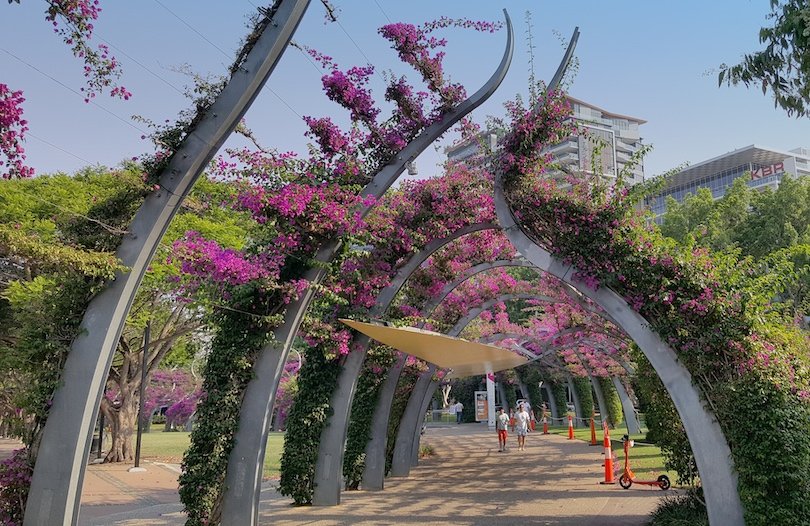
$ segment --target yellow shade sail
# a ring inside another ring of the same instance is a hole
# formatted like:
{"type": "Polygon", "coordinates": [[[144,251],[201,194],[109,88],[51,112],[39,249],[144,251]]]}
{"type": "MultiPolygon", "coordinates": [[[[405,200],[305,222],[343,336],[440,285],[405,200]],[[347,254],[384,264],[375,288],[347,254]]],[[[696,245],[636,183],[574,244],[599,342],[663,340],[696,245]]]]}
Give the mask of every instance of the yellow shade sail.
{"type": "Polygon", "coordinates": [[[345,319],[340,321],[379,342],[431,363],[443,369],[452,369],[448,376],[459,378],[496,372],[516,367],[528,363],[527,358],[504,348],[470,341],[426,330],[410,327],[394,327],[345,319]]]}

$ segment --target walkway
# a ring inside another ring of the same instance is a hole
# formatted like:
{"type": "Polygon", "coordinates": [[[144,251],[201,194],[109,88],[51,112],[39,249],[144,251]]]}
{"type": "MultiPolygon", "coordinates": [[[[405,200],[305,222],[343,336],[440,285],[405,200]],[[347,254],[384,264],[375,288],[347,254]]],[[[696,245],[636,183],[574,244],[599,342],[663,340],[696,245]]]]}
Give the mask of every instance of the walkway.
{"type": "MultiPolygon", "coordinates": [[[[592,447],[581,441],[568,441],[563,436],[532,434],[527,438],[527,450],[521,453],[514,448],[504,453],[497,452],[497,438],[480,425],[467,424],[442,428],[430,428],[422,441],[435,449],[436,455],[419,463],[408,478],[386,479],[386,489],[381,492],[343,492],[341,505],[336,507],[293,507],[289,500],[275,493],[272,482],[265,483],[261,513],[263,524],[328,526],[337,525],[525,525],[582,526],[596,524],[603,526],[644,525],[647,516],[666,492],[646,487],[623,490],[617,486],[598,485],[603,476],[601,447],[592,447]]],[[[86,475],[80,519],[80,525],[159,526],[183,525],[184,519],[176,494],[176,466],[145,463],[146,473],[127,473],[127,466],[103,465],[90,466],[86,475]]],[[[510,437],[511,446],[516,446],[514,437],[510,437]]]]}

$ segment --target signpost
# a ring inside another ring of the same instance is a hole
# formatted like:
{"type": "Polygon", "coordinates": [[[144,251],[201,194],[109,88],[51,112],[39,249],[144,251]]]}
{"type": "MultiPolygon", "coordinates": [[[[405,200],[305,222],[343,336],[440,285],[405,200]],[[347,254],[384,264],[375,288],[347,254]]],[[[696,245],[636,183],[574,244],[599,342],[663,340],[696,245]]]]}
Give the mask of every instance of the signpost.
{"type": "Polygon", "coordinates": [[[488,400],[487,391],[475,391],[475,418],[476,422],[488,421],[488,400]]]}

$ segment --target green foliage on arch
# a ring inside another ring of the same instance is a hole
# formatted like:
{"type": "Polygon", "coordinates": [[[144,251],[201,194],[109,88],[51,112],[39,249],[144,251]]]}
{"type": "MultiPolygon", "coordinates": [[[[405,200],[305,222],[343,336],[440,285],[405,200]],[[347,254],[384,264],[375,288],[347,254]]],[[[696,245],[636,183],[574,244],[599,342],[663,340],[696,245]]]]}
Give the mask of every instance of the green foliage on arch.
{"type": "Polygon", "coordinates": [[[617,391],[610,378],[604,377],[595,378],[599,383],[601,389],[605,400],[606,408],[602,408],[602,413],[603,420],[606,416],[610,424],[611,428],[615,428],[619,426],[624,419],[622,404],[617,391]]]}
{"type": "Polygon", "coordinates": [[[350,490],[358,489],[365,466],[365,448],[370,438],[372,420],[379,398],[381,389],[394,362],[394,353],[388,348],[374,346],[365,359],[352,404],[345,451],[343,470],[346,488],[350,490]]]}
{"type": "Polygon", "coordinates": [[[591,382],[587,377],[573,377],[572,379],[575,391],[577,395],[582,413],[581,418],[589,418],[594,412],[595,407],[591,382]]]}

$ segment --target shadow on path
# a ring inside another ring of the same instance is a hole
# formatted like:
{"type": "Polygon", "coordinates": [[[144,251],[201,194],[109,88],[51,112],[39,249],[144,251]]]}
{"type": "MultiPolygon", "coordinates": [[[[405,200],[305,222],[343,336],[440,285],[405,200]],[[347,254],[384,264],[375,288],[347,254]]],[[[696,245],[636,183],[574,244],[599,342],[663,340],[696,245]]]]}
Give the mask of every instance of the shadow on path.
{"type": "MultiPolygon", "coordinates": [[[[665,492],[648,487],[623,490],[617,486],[600,485],[603,475],[601,447],[591,447],[584,442],[555,435],[529,434],[526,451],[516,451],[516,438],[510,435],[510,451],[497,452],[497,437],[482,425],[466,424],[439,428],[429,428],[422,441],[434,448],[436,456],[421,461],[408,478],[387,478],[385,490],[380,492],[354,491],[343,492],[341,505],[334,507],[296,507],[274,490],[273,483],[266,483],[262,493],[261,524],[329,526],[344,525],[465,525],[642,526],[665,492]]],[[[132,526],[182,526],[185,518],[176,494],[177,474],[168,465],[146,465],[148,472],[139,474],[125,472],[128,466],[90,466],[87,473],[80,523],[85,526],[107,525],[132,526]]]]}

